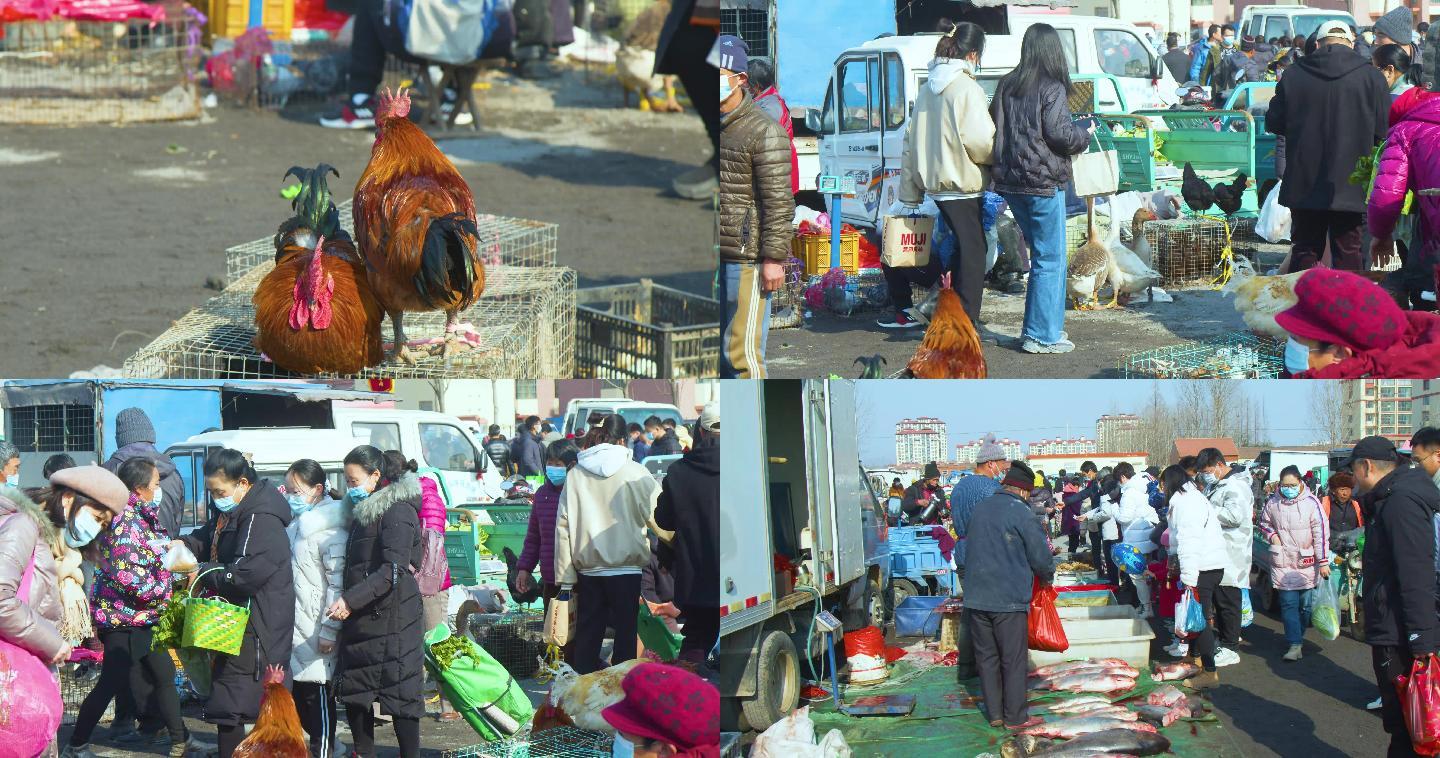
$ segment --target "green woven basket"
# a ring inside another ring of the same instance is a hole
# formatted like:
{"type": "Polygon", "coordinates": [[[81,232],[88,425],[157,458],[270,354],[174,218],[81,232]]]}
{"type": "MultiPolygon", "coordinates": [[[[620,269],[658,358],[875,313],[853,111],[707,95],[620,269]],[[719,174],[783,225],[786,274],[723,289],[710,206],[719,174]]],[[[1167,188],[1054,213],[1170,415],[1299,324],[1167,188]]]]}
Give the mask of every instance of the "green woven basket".
{"type": "Polygon", "coordinates": [[[238,606],[219,598],[196,598],[193,594],[201,576],[221,567],[215,567],[202,572],[191,585],[190,593],[185,602],[185,613],[182,646],[206,649],[233,656],[239,653],[250,613],[248,600],[246,606],[238,606]]]}

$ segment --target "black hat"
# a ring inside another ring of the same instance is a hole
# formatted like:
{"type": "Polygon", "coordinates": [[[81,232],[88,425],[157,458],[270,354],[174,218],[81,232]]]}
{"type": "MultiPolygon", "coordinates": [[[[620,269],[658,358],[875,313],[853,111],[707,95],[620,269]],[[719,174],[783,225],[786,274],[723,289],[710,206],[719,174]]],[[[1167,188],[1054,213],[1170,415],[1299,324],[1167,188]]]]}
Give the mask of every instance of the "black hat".
{"type": "Polygon", "coordinates": [[[924,478],[929,479],[934,478],[938,479],[941,475],[938,465],[934,461],[927,463],[924,469],[924,478]]]}
{"type": "Polygon", "coordinates": [[[1002,482],[1003,486],[1010,486],[1030,492],[1034,487],[1034,480],[1035,476],[1031,468],[1022,461],[1013,461],[1002,482]]]}
{"type": "Polygon", "coordinates": [[[1344,464],[1344,468],[1351,468],[1356,461],[1362,459],[1380,461],[1398,461],[1398,457],[1394,443],[1382,436],[1369,436],[1359,441],[1355,446],[1349,458],[1344,464]]]}

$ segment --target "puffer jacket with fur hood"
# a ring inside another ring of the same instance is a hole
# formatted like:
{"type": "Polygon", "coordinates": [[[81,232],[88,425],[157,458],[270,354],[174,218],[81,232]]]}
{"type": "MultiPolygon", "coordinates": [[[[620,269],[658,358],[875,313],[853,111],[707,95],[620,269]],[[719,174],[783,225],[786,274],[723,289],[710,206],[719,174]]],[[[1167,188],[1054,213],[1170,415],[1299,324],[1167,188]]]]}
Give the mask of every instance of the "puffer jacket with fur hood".
{"type": "Polygon", "coordinates": [[[749,93],[745,92],[741,103],[735,110],[721,116],[719,181],[721,262],[730,263],[756,263],[766,260],[783,262],[791,256],[792,224],[795,208],[791,186],[790,142],[783,128],[755,105],[749,93]]]}
{"type": "Polygon", "coordinates": [[[645,466],[633,461],[626,447],[601,443],[580,452],[577,465],[568,473],[561,495],[555,523],[555,581],[562,586],[575,585],[579,574],[596,575],[627,573],[639,574],[650,561],[650,550],[646,530],[647,526],[657,531],[653,518],[661,488],[645,466]]]}
{"type": "Polygon", "coordinates": [[[320,641],[336,642],[342,622],[325,616],[325,611],[343,592],[343,575],[351,514],[345,504],[326,495],[319,503],[293,520],[287,529],[291,542],[296,605],[291,665],[295,681],[328,682],[333,678],[336,653],[322,654],[319,650],[320,641]]]}
{"type": "Polygon", "coordinates": [[[0,638],[27,650],[48,663],[66,644],[59,630],[63,614],[56,574],[56,566],[49,544],[53,527],[35,504],[14,488],[0,487],[0,638]],[[28,599],[17,596],[24,574],[33,557],[34,565],[28,599]]]}

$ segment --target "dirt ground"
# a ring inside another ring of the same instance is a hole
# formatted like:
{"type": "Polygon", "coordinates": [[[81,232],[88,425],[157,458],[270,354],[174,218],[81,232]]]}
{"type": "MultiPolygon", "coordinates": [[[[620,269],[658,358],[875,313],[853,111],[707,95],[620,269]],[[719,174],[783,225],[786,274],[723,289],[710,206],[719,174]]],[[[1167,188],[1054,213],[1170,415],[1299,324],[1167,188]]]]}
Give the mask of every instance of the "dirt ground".
{"type": "MultiPolygon", "coordinates": [[[[986,289],[982,310],[984,349],[990,378],[1122,378],[1125,374],[1117,368],[1127,354],[1247,329],[1228,295],[1206,288],[1168,291],[1174,303],[1144,303],[1111,310],[1080,312],[1067,310],[1064,327],[1077,349],[1065,355],[1030,355],[1019,350],[1018,342],[1024,311],[1024,294],[1009,295],[986,289]]],[[[770,378],[808,378],[832,375],[858,377],[862,368],[853,364],[857,357],[883,355],[887,374],[902,370],[923,337],[923,329],[893,330],[879,328],[875,322],[889,316],[888,312],[871,310],[845,317],[822,311],[815,312],[802,328],[770,331],[765,363],[770,378]]],[[[1262,271],[1283,261],[1285,247],[1261,245],[1258,250],[1262,271]]]]}
{"type": "MultiPolygon", "coordinates": [[[[8,127],[0,131],[0,293],[9,349],[0,352],[0,377],[57,377],[99,366],[116,367],[192,308],[214,295],[224,276],[224,248],[270,235],[289,214],[288,204],[277,196],[289,166],[332,163],[342,178],[331,181],[337,202],[349,197],[369,155],[372,133],[326,130],[315,124],[315,106],[276,113],[221,105],[194,122],[126,126],[8,127]]],[[[496,72],[481,79],[481,131],[459,129],[438,143],[453,158],[474,192],[479,211],[559,223],[559,263],[578,270],[581,287],[627,282],[647,276],[662,284],[709,295],[714,275],[713,204],[679,199],[669,190],[672,177],[704,162],[711,148],[697,116],[623,111],[614,78],[574,68],[559,79],[538,85],[496,72]]]]}

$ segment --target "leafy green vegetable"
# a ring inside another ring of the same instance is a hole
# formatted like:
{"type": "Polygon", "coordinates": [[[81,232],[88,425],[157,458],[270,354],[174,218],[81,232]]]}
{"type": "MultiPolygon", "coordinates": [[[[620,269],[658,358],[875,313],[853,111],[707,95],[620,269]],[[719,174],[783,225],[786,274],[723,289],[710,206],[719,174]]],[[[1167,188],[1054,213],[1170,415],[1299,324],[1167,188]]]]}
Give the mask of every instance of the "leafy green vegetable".
{"type": "Polygon", "coordinates": [[[161,651],[180,648],[183,633],[184,611],[184,604],[187,594],[183,581],[176,582],[169,600],[153,630],[152,651],[161,651]]]}
{"type": "Polygon", "coordinates": [[[470,641],[458,634],[454,634],[441,641],[430,646],[430,650],[436,662],[442,670],[450,668],[457,656],[467,656],[478,666],[481,662],[480,657],[476,655],[470,641]]]}
{"type": "Polygon", "coordinates": [[[1350,184],[1361,185],[1368,185],[1373,179],[1375,168],[1375,160],[1373,155],[1366,154],[1360,157],[1357,161],[1355,168],[1347,179],[1350,184]]]}

